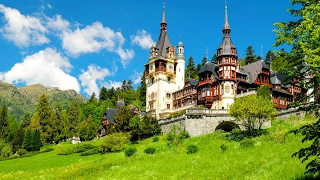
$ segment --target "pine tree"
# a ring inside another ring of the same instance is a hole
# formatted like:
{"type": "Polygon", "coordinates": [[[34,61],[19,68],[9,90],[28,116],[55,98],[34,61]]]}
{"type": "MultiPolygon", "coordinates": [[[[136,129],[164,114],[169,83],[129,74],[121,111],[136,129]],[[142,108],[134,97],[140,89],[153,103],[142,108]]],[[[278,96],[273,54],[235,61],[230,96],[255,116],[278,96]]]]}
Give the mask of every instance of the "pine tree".
{"type": "Polygon", "coordinates": [[[270,65],[273,60],[275,56],[273,52],[269,50],[266,55],[265,62],[269,67],[270,65]]]}
{"type": "Polygon", "coordinates": [[[22,118],[21,120],[21,124],[22,128],[25,128],[29,126],[30,125],[31,117],[29,113],[25,113],[22,118]]]}
{"type": "Polygon", "coordinates": [[[127,86],[126,90],[133,90],[133,87],[132,82],[133,81],[129,80],[128,79],[127,86]]]}
{"type": "Polygon", "coordinates": [[[99,104],[98,103],[95,92],[94,91],[90,97],[89,101],[87,102],[95,105],[99,104]]]}
{"type": "Polygon", "coordinates": [[[41,97],[40,97],[38,106],[37,111],[40,121],[41,133],[43,137],[42,138],[43,142],[50,142],[48,138],[49,135],[48,134],[50,130],[50,128],[49,119],[51,114],[51,110],[48,98],[47,97],[44,93],[41,97]]]}
{"type": "Polygon", "coordinates": [[[114,119],[113,125],[114,125],[116,131],[119,132],[128,132],[130,131],[129,122],[132,117],[133,117],[133,113],[130,111],[125,107],[121,107],[115,116],[114,119]]]}
{"type": "Polygon", "coordinates": [[[140,90],[139,99],[142,107],[141,108],[141,109],[145,109],[146,105],[146,83],[145,78],[145,74],[144,72],[141,78],[140,90]]]}
{"type": "Polygon", "coordinates": [[[246,50],[245,64],[247,65],[248,64],[252,63],[256,61],[256,56],[254,54],[255,52],[252,46],[248,46],[246,50]]]}
{"type": "Polygon", "coordinates": [[[211,60],[211,63],[217,64],[217,56],[218,55],[214,54],[211,60]]]}
{"type": "Polygon", "coordinates": [[[102,101],[106,100],[108,98],[107,91],[107,90],[103,85],[100,91],[99,98],[99,102],[102,101]]]}
{"type": "Polygon", "coordinates": [[[25,148],[27,151],[31,151],[32,149],[32,147],[31,142],[33,137],[32,132],[34,131],[30,130],[27,130],[25,136],[23,143],[24,150],[25,148]]]}
{"type": "Polygon", "coordinates": [[[11,143],[12,152],[15,153],[15,152],[23,147],[23,144],[25,135],[25,131],[23,127],[21,125],[17,132],[12,142],[11,143]]]}
{"type": "Polygon", "coordinates": [[[207,57],[203,57],[201,66],[204,66],[208,61],[207,57]]]}
{"type": "Polygon", "coordinates": [[[79,100],[74,100],[69,108],[67,112],[68,116],[68,127],[69,125],[68,137],[70,137],[77,134],[78,130],[78,126],[80,122],[81,112],[80,111],[80,107],[78,101],[79,100]]]}
{"type": "Polygon", "coordinates": [[[36,129],[37,130],[34,130],[32,134],[32,138],[31,143],[33,152],[34,151],[39,151],[42,146],[41,140],[41,136],[40,131],[36,129]]]}
{"type": "Polygon", "coordinates": [[[185,80],[188,80],[190,76],[190,78],[195,78],[196,76],[196,70],[193,58],[191,55],[189,59],[188,60],[188,61],[185,74],[185,80]]]}
{"type": "Polygon", "coordinates": [[[9,136],[9,132],[10,126],[9,121],[8,108],[6,104],[5,104],[1,106],[0,111],[0,139],[7,140],[8,134],[9,136]]]}
{"type": "Polygon", "coordinates": [[[123,91],[127,90],[127,81],[125,80],[122,81],[121,90],[123,91]]]}

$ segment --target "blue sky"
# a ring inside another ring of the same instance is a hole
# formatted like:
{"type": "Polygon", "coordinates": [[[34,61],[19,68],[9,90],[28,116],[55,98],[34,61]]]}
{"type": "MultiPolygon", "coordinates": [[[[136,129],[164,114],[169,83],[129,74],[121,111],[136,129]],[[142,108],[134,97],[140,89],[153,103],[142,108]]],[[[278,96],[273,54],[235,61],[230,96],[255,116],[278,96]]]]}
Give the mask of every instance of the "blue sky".
{"type": "MultiPolygon", "coordinates": [[[[140,78],[144,69],[144,65],[148,60],[150,46],[156,42],[159,35],[163,0],[106,0],[102,1],[74,0],[0,0],[0,80],[20,86],[40,83],[48,87],[58,87],[63,90],[72,89],[87,96],[94,92],[98,93],[101,86],[112,87],[119,87],[123,79],[131,80],[136,88],[140,83],[140,78]]],[[[214,54],[222,39],[222,27],[224,23],[224,0],[178,0],[172,1],[166,0],[166,19],[168,24],[167,28],[172,46],[176,45],[181,37],[185,47],[185,54],[186,60],[192,55],[196,64],[200,62],[205,55],[207,46],[209,59],[214,54]]],[[[232,40],[238,50],[238,56],[244,58],[247,46],[253,46],[257,55],[261,55],[261,43],[264,57],[268,50],[279,49],[272,47],[276,37],[273,31],[275,22],[286,22],[293,19],[285,10],[291,6],[289,0],[263,0],[259,1],[253,0],[228,0],[228,14],[232,40]]]]}

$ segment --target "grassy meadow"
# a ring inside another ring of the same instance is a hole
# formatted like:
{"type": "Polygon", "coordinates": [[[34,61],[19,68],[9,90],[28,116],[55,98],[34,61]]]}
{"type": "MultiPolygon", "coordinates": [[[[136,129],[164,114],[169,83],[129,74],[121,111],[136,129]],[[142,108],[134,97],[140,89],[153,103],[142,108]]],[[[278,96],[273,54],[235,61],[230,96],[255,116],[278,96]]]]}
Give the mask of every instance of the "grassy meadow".
{"type": "MultiPolygon", "coordinates": [[[[272,128],[268,129],[266,134],[259,137],[252,138],[254,145],[253,147],[244,147],[240,146],[240,142],[227,140],[226,137],[227,133],[219,132],[202,136],[185,139],[180,145],[168,147],[164,136],[160,136],[159,141],[155,142],[151,138],[135,143],[126,145],[126,147],[133,147],[137,148],[137,152],[131,157],[126,157],[123,151],[116,153],[98,154],[87,156],[82,156],[78,153],[74,153],[69,155],[56,155],[60,152],[79,146],[68,143],[63,143],[52,146],[55,150],[30,157],[17,158],[10,160],[0,161],[0,179],[269,179],[306,179],[304,176],[305,166],[307,162],[303,163],[296,157],[291,157],[293,153],[303,147],[307,147],[308,143],[301,144],[302,135],[289,134],[286,132],[312,122],[316,119],[310,115],[301,119],[293,116],[288,121],[276,120],[272,123],[272,128]],[[190,145],[196,145],[200,151],[193,154],[187,154],[187,147],[190,145]],[[155,154],[147,154],[143,151],[148,147],[154,147],[156,150],[155,154]],[[224,143],[226,150],[224,151],[220,148],[224,143]]],[[[87,142],[94,145],[99,146],[103,139],[87,142]]]]}

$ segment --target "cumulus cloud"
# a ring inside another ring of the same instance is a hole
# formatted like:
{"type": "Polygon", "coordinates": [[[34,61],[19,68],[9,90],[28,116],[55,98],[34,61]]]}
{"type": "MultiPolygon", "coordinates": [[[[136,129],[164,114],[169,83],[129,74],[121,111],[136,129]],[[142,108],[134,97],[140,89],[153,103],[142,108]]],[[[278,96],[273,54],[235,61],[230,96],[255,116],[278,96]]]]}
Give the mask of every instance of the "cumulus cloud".
{"type": "Polygon", "coordinates": [[[95,22],[91,25],[88,25],[81,29],[78,27],[74,30],[67,30],[63,32],[61,36],[62,42],[62,47],[69,53],[74,56],[77,56],[81,54],[98,52],[103,49],[111,52],[115,52],[120,56],[123,65],[126,65],[130,59],[132,59],[134,55],[134,51],[131,49],[123,49],[122,45],[123,46],[125,39],[120,32],[116,32],[108,27],[104,27],[100,22],[95,22]]]}
{"type": "Polygon", "coordinates": [[[130,36],[131,40],[132,43],[137,45],[144,49],[150,49],[151,46],[156,44],[155,43],[152,39],[151,36],[151,35],[144,30],[138,30],[137,34],[135,36],[133,35],[130,36]]]}
{"type": "Polygon", "coordinates": [[[26,16],[21,14],[18,10],[7,7],[3,6],[5,5],[0,4],[0,12],[4,14],[4,19],[5,25],[0,30],[4,37],[10,41],[12,41],[19,47],[27,47],[34,44],[36,45],[40,45],[46,43],[50,41],[46,36],[46,34],[48,31],[42,24],[41,19],[37,17],[33,16],[26,15],[26,16]]]}
{"type": "Polygon", "coordinates": [[[133,84],[137,84],[141,83],[142,72],[138,72],[135,70],[134,69],[134,73],[131,77],[132,81],[133,79],[133,84]]]}
{"type": "Polygon", "coordinates": [[[61,15],[57,15],[53,18],[47,17],[47,27],[53,30],[61,31],[65,30],[69,27],[70,23],[66,20],[61,17],[61,15]]]}
{"type": "Polygon", "coordinates": [[[94,92],[98,95],[100,90],[98,86],[98,82],[100,84],[104,83],[105,76],[106,77],[112,75],[109,70],[105,68],[101,68],[100,66],[93,65],[89,65],[87,71],[82,70],[82,74],[80,76],[79,74],[79,79],[81,82],[81,86],[85,87],[84,88],[84,92],[90,95],[94,92]]]}
{"type": "Polygon", "coordinates": [[[122,85],[122,82],[119,82],[110,80],[108,81],[103,83],[102,85],[108,89],[111,89],[113,86],[115,89],[119,87],[119,89],[122,85]]]}
{"type": "Polygon", "coordinates": [[[54,49],[50,48],[46,48],[46,49],[38,52],[38,53],[28,56],[21,62],[14,65],[10,71],[2,73],[0,73],[0,79],[6,82],[11,83],[24,83],[27,85],[42,83],[41,84],[47,87],[57,87],[62,90],[73,89],[79,93],[80,91],[80,86],[76,78],[68,74],[72,67],[67,58],[63,56],[54,49]]]}

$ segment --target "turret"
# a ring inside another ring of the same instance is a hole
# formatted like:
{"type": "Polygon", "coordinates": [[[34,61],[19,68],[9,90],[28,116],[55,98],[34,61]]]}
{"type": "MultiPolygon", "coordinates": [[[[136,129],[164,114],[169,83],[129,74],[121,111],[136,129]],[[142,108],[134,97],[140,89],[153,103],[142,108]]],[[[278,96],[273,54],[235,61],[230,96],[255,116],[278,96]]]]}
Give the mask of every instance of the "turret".
{"type": "Polygon", "coordinates": [[[184,80],[185,74],[185,65],[184,50],[184,46],[181,40],[180,41],[177,46],[177,56],[176,63],[177,61],[176,70],[176,89],[179,90],[183,88],[184,86],[185,78],[184,80]]]}

